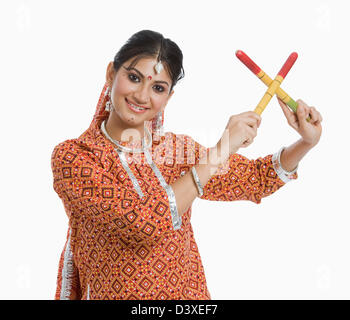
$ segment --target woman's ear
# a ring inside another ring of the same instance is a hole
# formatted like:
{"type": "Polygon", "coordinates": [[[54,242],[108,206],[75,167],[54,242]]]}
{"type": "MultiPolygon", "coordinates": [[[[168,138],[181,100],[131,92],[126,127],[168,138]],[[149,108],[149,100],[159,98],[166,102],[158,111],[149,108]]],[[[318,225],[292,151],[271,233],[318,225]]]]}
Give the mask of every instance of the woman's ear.
{"type": "Polygon", "coordinates": [[[114,66],[113,65],[113,61],[112,61],[108,64],[106,72],[106,81],[111,88],[112,85],[114,80],[115,74],[114,66]]]}

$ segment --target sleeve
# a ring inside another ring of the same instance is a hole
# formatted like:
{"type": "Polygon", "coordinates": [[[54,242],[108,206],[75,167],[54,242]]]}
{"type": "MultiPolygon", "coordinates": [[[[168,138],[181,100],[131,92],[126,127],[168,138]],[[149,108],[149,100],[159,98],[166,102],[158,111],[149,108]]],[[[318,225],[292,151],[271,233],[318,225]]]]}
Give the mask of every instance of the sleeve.
{"type": "Polygon", "coordinates": [[[129,239],[132,237],[137,241],[141,239],[156,240],[164,234],[175,230],[172,218],[171,206],[173,205],[166,190],[160,186],[151,195],[147,194],[141,197],[130,184],[126,182],[128,175],[124,170],[120,170],[116,177],[100,165],[98,160],[93,153],[82,150],[68,140],[55,147],[51,157],[51,164],[53,175],[53,187],[63,202],[68,216],[75,214],[88,216],[93,222],[102,224],[109,230],[129,239]]]}
{"type": "MultiPolygon", "coordinates": [[[[203,194],[200,198],[205,200],[222,201],[247,200],[259,204],[262,198],[269,196],[275,192],[287,182],[277,170],[276,163],[277,154],[270,154],[264,157],[260,157],[256,159],[249,159],[236,153],[231,155],[224,164],[220,165],[218,169],[203,188],[203,194]]],[[[192,144],[192,149],[195,155],[195,163],[198,163],[198,160],[207,154],[207,148],[194,141],[192,144]]],[[[290,179],[297,179],[298,175],[296,171],[290,179]]]]}

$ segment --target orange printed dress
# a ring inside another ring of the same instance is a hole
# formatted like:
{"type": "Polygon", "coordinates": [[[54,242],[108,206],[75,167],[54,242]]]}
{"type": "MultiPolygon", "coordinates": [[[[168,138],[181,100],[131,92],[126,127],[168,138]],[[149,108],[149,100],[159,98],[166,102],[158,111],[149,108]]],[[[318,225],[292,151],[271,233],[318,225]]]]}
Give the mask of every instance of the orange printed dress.
{"type": "MultiPolygon", "coordinates": [[[[170,185],[187,172],[206,154],[207,149],[186,135],[179,135],[169,132],[152,141],[152,146],[144,153],[140,153],[138,158],[120,151],[101,131],[101,124],[108,116],[108,112],[104,110],[105,98],[102,91],[94,118],[89,127],[79,138],[66,140],[54,147],[51,159],[54,189],[62,201],[68,218],[67,239],[60,258],[55,299],[108,299],[112,300],[149,299],[155,300],[168,299],[189,299],[200,300],[211,299],[206,282],[205,274],[191,224],[191,207],[180,217],[177,211],[175,197],[170,185]]],[[[259,205],[262,198],[272,194],[287,182],[276,169],[276,154],[254,160],[250,160],[239,154],[233,154],[218,170],[203,188],[204,194],[199,198],[209,200],[220,201],[249,200],[259,205]]],[[[297,179],[297,173],[293,173],[293,179],[297,179]]]]}

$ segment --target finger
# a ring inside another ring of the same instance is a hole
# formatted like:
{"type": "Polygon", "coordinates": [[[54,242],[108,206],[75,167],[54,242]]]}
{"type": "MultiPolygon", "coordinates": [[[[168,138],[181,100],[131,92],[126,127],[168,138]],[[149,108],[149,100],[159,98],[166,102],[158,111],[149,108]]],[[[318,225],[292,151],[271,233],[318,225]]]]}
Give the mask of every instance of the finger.
{"type": "Polygon", "coordinates": [[[310,107],[311,123],[315,123],[315,122],[319,121],[319,117],[318,113],[314,107],[310,107]]]}
{"type": "Polygon", "coordinates": [[[241,121],[245,124],[251,127],[258,127],[260,124],[259,119],[261,119],[261,117],[259,115],[252,111],[248,111],[248,112],[241,113],[239,119],[240,117],[240,121],[241,121]]]}
{"type": "Polygon", "coordinates": [[[246,130],[247,135],[247,139],[248,138],[252,140],[257,136],[257,129],[255,128],[247,127],[247,132],[246,130]]]}
{"type": "Polygon", "coordinates": [[[261,123],[261,119],[259,119],[249,114],[245,114],[241,119],[245,124],[249,126],[254,128],[258,128],[259,127],[261,123]]]}
{"type": "Polygon", "coordinates": [[[249,111],[248,114],[250,116],[254,118],[258,121],[261,121],[262,118],[261,115],[260,115],[257,113],[253,111],[249,111]]]}
{"type": "Polygon", "coordinates": [[[278,102],[280,105],[284,114],[288,121],[289,119],[290,121],[291,122],[295,122],[297,118],[294,112],[291,110],[289,108],[282,100],[277,97],[278,101],[278,102]]]}
{"type": "Polygon", "coordinates": [[[255,130],[252,128],[248,126],[246,129],[246,132],[244,141],[242,145],[245,146],[247,146],[252,143],[257,134],[256,130],[255,130]]]}
{"type": "Polygon", "coordinates": [[[295,129],[299,128],[298,127],[297,119],[297,115],[292,111],[288,108],[288,107],[282,100],[277,97],[279,103],[286,118],[289,125],[290,125],[295,129]]]}
{"type": "Polygon", "coordinates": [[[301,105],[305,108],[305,118],[306,118],[310,117],[311,119],[310,111],[310,107],[301,99],[299,99],[296,101],[298,104],[298,106],[301,105]]]}
{"type": "Polygon", "coordinates": [[[247,118],[243,118],[242,121],[250,128],[254,128],[254,130],[258,130],[257,129],[259,125],[258,121],[254,118],[250,117],[245,117],[247,118]]]}
{"type": "Polygon", "coordinates": [[[294,112],[291,110],[290,109],[278,96],[276,96],[279,104],[280,104],[280,105],[282,109],[282,110],[287,118],[289,117],[287,116],[295,116],[294,112]]]}
{"type": "Polygon", "coordinates": [[[255,119],[258,126],[260,125],[262,119],[260,115],[253,111],[248,111],[241,114],[246,118],[255,119]]]}
{"type": "Polygon", "coordinates": [[[310,111],[312,119],[315,122],[313,123],[319,122],[319,124],[323,120],[321,115],[319,111],[314,107],[310,107],[310,111]]]}
{"type": "Polygon", "coordinates": [[[308,123],[306,119],[308,116],[308,109],[307,105],[300,103],[302,104],[298,104],[297,109],[297,115],[298,119],[299,127],[303,129],[305,128],[307,123],[308,123]]]}

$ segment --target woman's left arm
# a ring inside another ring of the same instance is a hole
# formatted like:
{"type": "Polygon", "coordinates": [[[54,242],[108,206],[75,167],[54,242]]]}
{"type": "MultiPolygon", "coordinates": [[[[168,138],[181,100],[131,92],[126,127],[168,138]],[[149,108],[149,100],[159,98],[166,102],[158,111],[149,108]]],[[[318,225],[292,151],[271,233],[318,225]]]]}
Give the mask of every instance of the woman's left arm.
{"type": "Polygon", "coordinates": [[[319,142],[322,130],[321,122],[323,120],[321,115],[314,106],[309,107],[306,103],[301,100],[297,100],[298,105],[296,114],[290,110],[284,102],[278,98],[277,98],[280,105],[289,125],[299,133],[301,137],[298,141],[283,150],[280,157],[281,165],[283,169],[290,172],[296,168],[299,162],[309,150],[313,148],[319,142]],[[308,116],[310,116],[310,122],[307,121],[308,116]]]}

